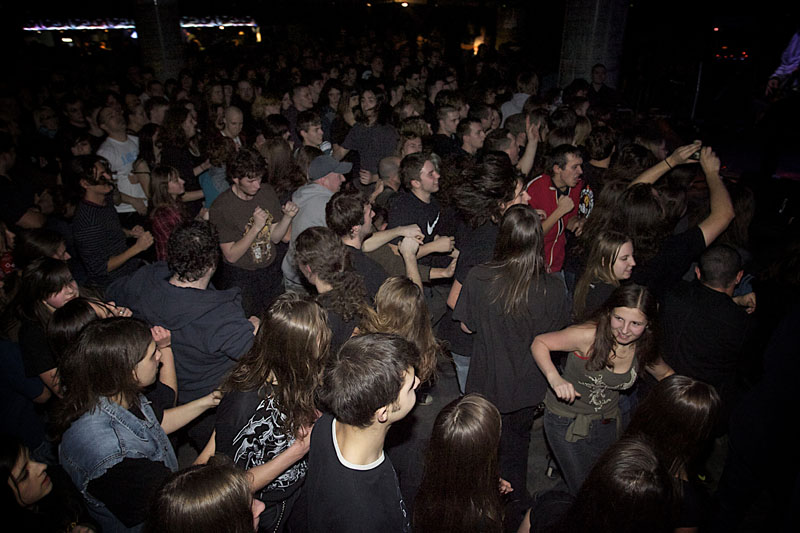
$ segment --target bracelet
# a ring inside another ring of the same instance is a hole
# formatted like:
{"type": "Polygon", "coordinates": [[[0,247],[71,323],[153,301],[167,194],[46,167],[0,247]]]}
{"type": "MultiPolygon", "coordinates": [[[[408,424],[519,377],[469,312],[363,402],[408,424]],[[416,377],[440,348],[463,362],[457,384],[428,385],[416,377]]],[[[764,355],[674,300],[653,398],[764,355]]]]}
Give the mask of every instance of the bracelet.
{"type": "Polygon", "coordinates": [[[168,345],[159,347],[159,349],[163,349],[172,347],[171,346],[171,343],[169,344],[168,345]]]}
{"type": "Polygon", "coordinates": [[[668,159],[669,158],[666,158],[663,160],[669,168],[670,170],[673,169],[672,165],[669,164],[668,159]]]}

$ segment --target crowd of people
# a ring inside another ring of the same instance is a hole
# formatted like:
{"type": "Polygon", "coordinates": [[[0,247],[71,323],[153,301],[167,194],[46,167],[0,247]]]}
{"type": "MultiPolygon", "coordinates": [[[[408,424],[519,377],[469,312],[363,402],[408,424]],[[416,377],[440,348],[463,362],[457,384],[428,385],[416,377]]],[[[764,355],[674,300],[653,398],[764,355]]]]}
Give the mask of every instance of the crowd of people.
{"type": "MultiPolygon", "coordinates": [[[[527,65],[482,54],[467,63],[445,61],[437,47],[383,49],[373,44],[349,51],[282,54],[256,64],[204,65],[160,81],[152,69],[136,65],[94,86],[79,78],[3,87],[0,97],[0,294],[2,305],[2,474],[8,481],[2,499],[7,518],[24,531],[673,531],[732,531],[761,489],[775,494],[779,521],[797,472],[791,460],[775,484],[755,465],[773,450],[749,455],[747,431],[757,405],[781,418],[768,388],[743,389],[743,358],[752,354],[757,304],[748,229],[754,213],[753,191],[720,177],[721,162],[711,146],[678,136],[663,120],[623,113],[624,98],[607,84],[602,64],[565,87],[539,91],[539,75],[527,65]],[[444,402],[432,428],[423,467],[394,466],[385,448],[391,427],[420,423],[406,414],[444,402]],[[561,490],[530,494],[528,462],[533,425],[540,416],[561,490]],[[188,442],[197,454],[195,464],[181,469],[175,447],[188,442]],[[442,401],[448,378],[460,394],[442,401]]],[[[766,379],[786,379],[785,345],[780,337],[768,347],[766,379]]]]}

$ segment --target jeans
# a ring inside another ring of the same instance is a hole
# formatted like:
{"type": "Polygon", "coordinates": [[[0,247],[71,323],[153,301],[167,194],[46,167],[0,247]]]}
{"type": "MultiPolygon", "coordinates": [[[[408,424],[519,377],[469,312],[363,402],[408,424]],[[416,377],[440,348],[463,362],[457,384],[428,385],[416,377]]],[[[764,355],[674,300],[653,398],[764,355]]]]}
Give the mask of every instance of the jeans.
{"type": "Polygon", "coordinates": [[[588,436],[576,442],[567,442],[566,437],[567,430],[574,419],[563,417],[546,410],[544,420],[544,429],[549,446],[571,494],[576,495],[580,487],[599,457],[617,440],[617,425],[616,420],[612,419],[592,421],[590,427],[588,436]]]}
{"type": "Polygon", "coordinates": [[[461,394],[465,394],[465,387],[467,379],[471,358],[454,353],[451,352],[455,367],[458,384],[461,394]]]}

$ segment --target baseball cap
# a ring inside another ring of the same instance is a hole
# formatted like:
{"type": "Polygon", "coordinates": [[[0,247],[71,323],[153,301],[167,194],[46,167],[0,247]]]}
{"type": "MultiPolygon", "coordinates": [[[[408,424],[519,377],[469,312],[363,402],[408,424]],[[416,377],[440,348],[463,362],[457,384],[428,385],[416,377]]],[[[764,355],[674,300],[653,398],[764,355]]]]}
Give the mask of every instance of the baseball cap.
{"type": "Polygon", "coordinates": [[[308,177],[309,175],[309,181],[314,181],[334,172],[340,174],[344,174],[348,172],[352,169],[352,163],[338,161],[330,155],[322,155],[316,157],[309,166],[308,177]]]}

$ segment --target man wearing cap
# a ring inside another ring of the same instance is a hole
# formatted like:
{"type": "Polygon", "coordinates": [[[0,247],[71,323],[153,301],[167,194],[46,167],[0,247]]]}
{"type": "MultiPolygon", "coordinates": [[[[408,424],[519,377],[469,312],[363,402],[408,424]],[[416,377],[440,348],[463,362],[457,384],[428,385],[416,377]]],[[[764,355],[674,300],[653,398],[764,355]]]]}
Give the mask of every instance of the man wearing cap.
{"type": "Polygon", "coordinates": [[[322,155],[317,157],[310,163],[308,174],[308,183],[297,190],[294,194],[292,200],[299,208],[299,214],[293,219],[290,245],[289,249],[283,261],[282,268],[286,289],[298,292],[305,292],[302,282],[302,277],[294,262],[294,238],[309,227],[318,226],[326,226],[326,205],[334,193],[338,192],[345,179],[343,175],[352,169],[352,163],[338,161],[330,155],[322,155]]]}
{"type": "Polygon", "coordinates": [[[242,147],[228,165],[227,176],[232,186],[216,198],[209,211],[209,221],[217,227],[223,259],[220,269],[218,287],[223,290],[238,286],[242,292],[242,305],[247,315],[259,316],[283,291],[282,278],[275,262],[275,245],[285,237],[298,208],[292,201],[281,206],[274,190],[269,184],[261,184],[266,168],[266,163],[258,153],[242,147]]]}

